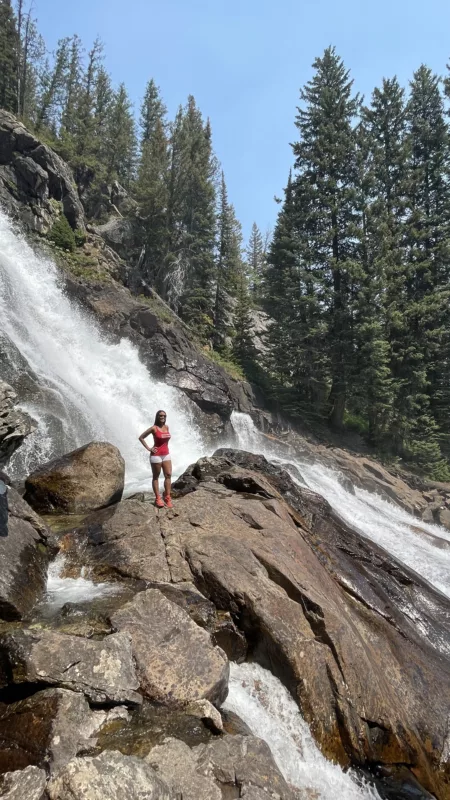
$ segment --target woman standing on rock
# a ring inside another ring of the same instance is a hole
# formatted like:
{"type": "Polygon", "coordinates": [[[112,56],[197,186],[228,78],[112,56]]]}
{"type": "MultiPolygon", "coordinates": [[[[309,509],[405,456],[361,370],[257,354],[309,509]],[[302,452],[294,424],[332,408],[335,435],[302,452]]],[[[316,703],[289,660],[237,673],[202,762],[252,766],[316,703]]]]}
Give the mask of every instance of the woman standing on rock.
{"type": "Polygon", "coordinates": [[[152,486],[155,496],[155,505],[159,508],[167,507],[172,509],[171,494],[171,478],[172,470],[171,457],[169,453],[168,442],[171,437],[168,426],[166,424],[166,414],[163,410],[159,410],[156,415],[154,425],[145,431],[138,439],[150,453],[150,460],[153,477],[152,486]],[[164,475],[164,500],[159,493],[159,478],[161,471],[161,467],[164,475]],[[144,440],[152,433],[154,440],[154,445],[151,449],[144,440]]]}

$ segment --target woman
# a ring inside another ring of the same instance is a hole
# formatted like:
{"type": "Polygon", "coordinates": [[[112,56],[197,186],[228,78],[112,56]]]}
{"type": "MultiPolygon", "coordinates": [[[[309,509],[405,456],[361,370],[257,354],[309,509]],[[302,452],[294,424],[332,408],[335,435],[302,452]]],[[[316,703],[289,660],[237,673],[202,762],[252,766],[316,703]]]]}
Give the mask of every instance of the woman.
{"type": "Polygon", "coordinates": [[[169,453],[168,442],[171,437],[166,421],[167,416],[165,412],[161,410],[156,413],[154,425],[145,431],[138,439],[150,453],[150,460],[153,477],[152,485],[155,496],[155,507],[162,508],[167,507],[172,509],[171,494],[171,478],[172,470],[171,457],[169,453]],[[161,467],[164,475],[164,499],[162,499],[159,493],[159,478],[161,471],[161,467]],[[154,445],[151,449],[144,440],[152,433],[154,440],[154,445]]]}

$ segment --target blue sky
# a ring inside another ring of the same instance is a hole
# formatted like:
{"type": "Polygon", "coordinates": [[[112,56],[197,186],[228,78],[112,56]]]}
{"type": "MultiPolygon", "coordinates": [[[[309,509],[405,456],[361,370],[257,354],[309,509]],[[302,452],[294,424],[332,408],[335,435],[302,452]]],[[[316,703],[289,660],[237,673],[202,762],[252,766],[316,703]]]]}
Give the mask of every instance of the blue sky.
{"type": "Polygon", "coordinates": [[[295,139],[294,120],[300,87],[310,78],[312,61],[330,44],[334,44],[354,77],[356,90],[368,97],[384,76],[396,75],[405,86],[421,62],[443,75],[450,56],[450,2],[442,0],[294,0],[123,0],[34,0],[40,30],[51,49],[62,36],[78,33],[87,48],[98,33],[105,43],[106,65],[115,84],[123,80],[138,107],[147,79],[152,76],[160,86],[171,116],[190,93],[194,95],[203,113],[211,119],[214,147],[225,172],[230,197],[247,236],[254,219],[263,230],[275,222],[277,207],[272,197],[281,195],[293,157],[289,143],[295,139]]]}

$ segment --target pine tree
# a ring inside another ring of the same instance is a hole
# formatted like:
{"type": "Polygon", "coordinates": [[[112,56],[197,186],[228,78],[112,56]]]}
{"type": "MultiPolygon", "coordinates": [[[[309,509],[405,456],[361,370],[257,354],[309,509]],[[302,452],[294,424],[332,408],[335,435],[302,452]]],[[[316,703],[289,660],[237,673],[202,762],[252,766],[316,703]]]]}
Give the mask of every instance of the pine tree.
{"type": "Polygon", "coordinates": [[[46,52],[45,43],[37,28],[36,21],[31,17],[32,5],[26,11],[23,0],[17,0],[17,23],[19,44],[18,57],[18,82],[17,111],[18,115],[26,120],[34,121],[36,109],[36,97],[39,78],[46,52]]]}
{"type": "Polygon", "coordinates": [[[124,84],[122,83],[114,94],[109,110],[107,122],[106,139],[107,165],[106,177],[108,181],[116,179],[127,189],[130,185],[135,175],[136,155],[136,136],[131,104],[124,84]]]}
{"type": "Polygon", "coordinates": [[[82,72],[82,44],[80,39],[76,34],[71,40],[64,90],[64,98],[61,116],[61,121],[59,131],[59,140],[60,144],[59,149],[63,158],[70,163],[73,157],[76,144],[76,137],[79,125],[80,101],[83,77],[82,72]]]}
{"type": "Polygon", "coordinates": [[[246,250],[246,255],[247,271],[251,294],[254,301],[257,305],[261,301],[262,291],[262,285],[264,273],[266,255],[262,235],[255,221],[252,228],[248,244],[246,250]]]}
{"type": "Polygon", "coordinates": [[[234,315],[234,334],[232,346],[232,355],[234,359],[242,368],[244,373],[249,380],[255,380],[257,375],[257,365],[256,367],[257,355],[253,335],[252,304],[246,277],[243,269],[238,277],[237,286],[236,304],[234,315]]]}
{"type": "Polygon", "coordinates": [[[411,148],[409,199],[410,208],[407,223],[407,269],[406,286],[408,337],[405,343],[407,350],[407,370],[404,381],[406,390],[404,400],[410,423],[405,435],[405,451],[419,466],[436,475],[444,470],[439,443],[439,426],[447,425],[448,405],[450,398],[449,366],[450,300],[450,146],[438,76],[434,75],[428,67],[420,66],[411,83],[411,95],[408,111],[408,120],[411,148]]]}
{"type": "Polygon", "coordinates": [[[141,137],[141,149],[145,143],[151,141],[155,134],[157,125],[162,124],[163,128],[166,129],[166,121],[167,109],[161,98],[160,89],[152,78],[147,84],[144,98],[141,109],[140,121],[141,137]]]}
{"type": "Polygon", "coordinates": [[[294,145],[295,163],[297,174],[295,183],[298,214],[298,249],[301,293],[307,298],[315,296],[320,302],[327,327],[327,336],[324,345],[329,356],[332,381],[328,399],[329,419],[332,426],[338,429],[342,428],[353,358],[352,313],[353,283],[359,271],[357,243],[359,219],[356,204],[356,144],[353,122],[359,108],[359,97],[351,95],[353,82],[334,48],[329,47],[314,63],[315,75],[300,93],[304,107],[298,109],[296,124],[300,134],[300,141],[294,145]]]}
{"type": "Polygon", "coordinates": [[[168,299],[167,274],[167,267],[166,260],[168,244],[168,220],[167,216],[169,191],[169,149],[163,119],[158,119],[155,124],[150,139],[143,143],[136,187],[136,196],[140,205],[141,233],[140,241],[143,257],[141,261],[141,271],[144,277],[158,292],[164,299],[168,299]]]}
{"type": "Polygon", "coordinates": [[[224,174],[222,171],[222,176],[220,192],[220,203],[218,219],[218,245],[214,315],[213,348],[223,354],[227,349],[227,341],[233,332],[233,307],[237,292],[238,278],[243,272],[242,256],[241,252],[242,244],[242,233],[233,208],[229,203],[224,174]]]}
{"type": "Polygon", "coordinates": [[[214,162],[211,141],[211,131],[209,123],[204,124],[200,112],[192,95],[185,109],[178,112],[171,134],[171,163],[170,167],[168,219],[169,242],[167,259],[168,279],[173,306],[178,310],[185,321],[193,327],[204,342],[209,341],[212,332],[213,318],[213,301],[215,222],[214,162]]]}
{"type": "MultiPolygon", "coordinates": [[[[79,158],[87,159],[98,151],[98,137],[103,135],[104,131],[96,120],[99,110],[99,104],[101,116],[101,107],[105,104],[98,100],[98,88],[101,81],[108,80],[106,73],[102,72],[103,44],[97,37],[88,55],[88,61],[85,73],[82,79],[82,85],[80,89],[80,97],[78,105],[77,124],[75,148],[76,154],[79,158]]],[[[110,100],[111,92],[107,92],[110,100]]]]}
{"type": "Polygon", "coordinates": [[[18,106],[18,86],[19,52],[19,39],[16,21],[12,6],[10,0],[0,0],[0,107],[12,112],[17,112],[18,106]]]}
{"type": "Polygon", "coordinates": [[[360,151],[364,149],[359,186],[363,235],[361,257],[364,272],[356,304],[355,337],[357,350],[355,384],[355,393],[359,403],[358,410],[367,421],[369,442],[384,450],[392,450],[400,428],[398,401],[401,386],[400,365],[397,354],[402,351],[402,340],[405,323],[403,313],[404,287],[404,219],[406,203],[406,182],[408,154],[404,92],[395,78],[383,81],[382,89],[374,89],[371,106],[363,109],[362,122],[359,133],[360,151]]]}
{"type": "Polygon", "coordinates": [[[68,65],[70,61],[70,37],[66,37],[58,42],[58,47],[55,54],[53,68],[47,63],[42,75],[40,96],[38,102],[36,121],[36,130],[38,131],[44,126],[56,136],[62,109],[64,103],[68,65]]]}

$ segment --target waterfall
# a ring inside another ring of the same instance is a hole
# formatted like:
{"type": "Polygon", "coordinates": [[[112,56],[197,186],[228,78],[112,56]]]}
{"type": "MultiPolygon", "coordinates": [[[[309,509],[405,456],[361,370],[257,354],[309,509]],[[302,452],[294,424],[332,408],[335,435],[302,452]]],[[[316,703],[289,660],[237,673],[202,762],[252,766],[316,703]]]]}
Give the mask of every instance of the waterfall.
{"type": "MultiPolygon", "coordinates": [[[[57,269],[50,259],[37,254],[0,211],[0,345],[8,355],[9,363],[21,363],[20,371],[29,376],[30,391],[22,405],[39,424],[38,429],[17,452],[7,468],[13,477],[21,478],[40,463],[97,438],[117,445],[125,459],[127,487],[149,489],[150,473],[147,454],[138,441],[139,434],[152,423],[156,409],[165,408],[173,437],[171,443],[175,475],[207,452],[198,426],[196,409],[181,392],[153,379],[139,358],[137,350],[126,338],[115,344],[104,335],[91,317],[66,297],[57,269]]],[[[237,711],[257,734],[267,739],[288,781],[298,786],[310,788],[321,798],[343,797],[347,800],[377,798],[375,790],[359,785],[355,777],[326,761],[316,748],[296,705],[278,681],[256,664],[232,666],[231,692],[226,706],[237,711]]],[[[418,522],[400,509],[358,489],[353,496],[343,489],[333,472],[295,458],[289,467],[295,480],[300,480],[299,473],[311,488],[324,495],[346,521],[406,562],[442,590],[450,594],[450,552],[433,546],[433,536],[450,541],[449,532],[421,522],[420,527],[431,536],[428,540],[413,532],[418,522]]],[[[115,589],[109,585],[98,586],[84,579],[60,579],[60,562],[55,562],[49,574],[49,602],[59,606],[68,599],[91,598],[115,589]]],[[[268,458],[280,461],[282,453],[255,429],[249,417],[234,412],[232,420],[240,448],[264,453],[268,458]]]]}
{"type": "Polygon", "coordinates": [[[392,503],[386,501],[377,495],[355,487],[353,494],[345,490],[341,484],[337,473],[317,463],[313,464],[305,457],[299,458],[285,452],[257,430],[249,416],[234,412],[232,416],[232,423],[241,449],[264,454],[269,460],[281,462],[298,484],[307,486],[325,498],[344,521],[363,535],[375,542],[426,579],[439,590],[450,597],[450,530],[419,520],[392,503]]]}
{"type": "Polygon", "coordinates": [[[41,462],[82,445],[94,439],[108,441],[116,445],[124,456],[127,468],[127,483],[136,488],[149,486],[150,472],[147,453],[138,440],[138,436],[153,423],[156,410],[163,407],[167,412],[169,426],[173,428],[172,448],[174,473],[178,474],[204,451],[201,437],[194,423],[194,409],[188,399],[178,391],[152,378],[139,358],[136,348],[126,338],[117,343],[108,342],[92,319],[66,298],[57,269],[50,259],[37,254],[15,229],[4,213],[0,212],[0,330],[25,360],[32,374],[37,377],[42,391],[23,407],[39,422],[39,429],[17,453],[10,465],[13,477],[21,477],[41,462]]]}
{"type": "Polygon", "coordinates": [[[247,663],[242,665],[232,664],[228,696],[223,708],[237,713],[246,723],[254,735],[266,741],[280,770],[288,782],[298,788],[310,791],[312,797],[322,800],[333,800],[337,797],[347,800],[376,800],[379,796],[376,790],[365,784],[361,784],[352,772],[344,773],[340,767],[326,760],[315,744],[308,726],[302,717],[296,704],[281,682],[268,671],[255,663],[247,663]]]}

